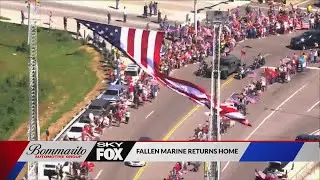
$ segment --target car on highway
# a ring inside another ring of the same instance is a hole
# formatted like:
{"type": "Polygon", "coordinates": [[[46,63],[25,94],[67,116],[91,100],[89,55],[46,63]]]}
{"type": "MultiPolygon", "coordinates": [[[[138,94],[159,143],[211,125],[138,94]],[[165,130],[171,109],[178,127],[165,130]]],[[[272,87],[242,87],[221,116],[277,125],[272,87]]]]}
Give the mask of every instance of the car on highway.
{"type": "Polygon", "coordinates": [[[126,67],[126,68],[124,72],[124,74],[132,77],[132,82],[135,83],[139,80],[142,73],[142,71],[139,66],[133,63],[132,63],[130,64],[126,67]]]}
{"type": "MultiPolygon", "coordinates": [[[[124,163],[126,164],[124,165],[127,165],[131,167],[142,167],[146,165],[146,162],[144,161],[128,161],[124,163]]],[[[141,137],[137,140],[140,141],[152,141],[152,139],[148,137],[141,137]]]]}
{"type": "Polygon", "coordinates": [[[125,90],[128,87],[124,85],[110,85],[104,93],[99,96],[98,95],[98,99],[102,99],[112,103],[113,102],[115,102],[121,99],[119,98],[124,94],[125,90]]]}
{"type": "Polygon", "coordinates": [[[295,37],[291,38],[290,47],[293,49],[303,49],[301,50],[313,48],[316,46],[317,43],[319,46],[320,42],[320,31],[318,30],[312,30],[310,31],[304,32],[303,34],[295,37]]]}
{"type": "Polygon", "coordinates": [[[298,135],[296,138],[297,141],[320,141],[320,135],[313,135],[309,134],[311,135],[307,134],[300,134],[302,135],[298,135]]]}
{"type": "Polygon", "coordinates": [[[67,136],[69,140],[81,140],[83,129],[86,124],[82,123],[80,123],[76,122],[78,123],[73,124],[70,129],[67,133],[66,136],[67,136]]]}
{"type": "Polygon", "coordinates": [[[277,177],[279,178],[277,179],[283,179],[283,180],[287,179],[288,175],[289,172],[293,170],[294,170],[294,163],[292,162],[284,162],[272,161],[274,162],[269,162],[269,163],[268,167],[264,169],[265,170],[261,172],[260,170],[258,173],[257,169],[255,174],[256,176],[256,180],[264,179],[260,176],[271,174],[277,177]]]}

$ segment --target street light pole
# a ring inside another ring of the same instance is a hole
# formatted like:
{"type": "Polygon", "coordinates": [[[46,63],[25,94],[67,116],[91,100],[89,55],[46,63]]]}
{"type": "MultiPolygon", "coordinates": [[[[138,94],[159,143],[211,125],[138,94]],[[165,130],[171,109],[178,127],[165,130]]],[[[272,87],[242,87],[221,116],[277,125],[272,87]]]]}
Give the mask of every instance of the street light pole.
{"type": "MultiPolygon", "coordinates": [[[[209,134],[209,140],[212,141],[219,141],[221,140],[220,129],[220,116],[218,111],[217,110],[219,106],[220,108],[220,45],[221,33],[222,29],[221,26],[221,22],[218,26],[214,25],[214,32],[213,45],[212,43],[213,49],[212,65],[211,84],[211,102],[210,111],[209,134]]],[[[220,180],[220,162],[206,162],[205,165],[205,180],[220,180]]]]}
{"type": "Polygon", "coordinates": [[[194,21],[195,35],[197,36],[198,35],[198,31],[197,26],[198,26],[197,23],[197,0],[194,0],[194,21]]]}

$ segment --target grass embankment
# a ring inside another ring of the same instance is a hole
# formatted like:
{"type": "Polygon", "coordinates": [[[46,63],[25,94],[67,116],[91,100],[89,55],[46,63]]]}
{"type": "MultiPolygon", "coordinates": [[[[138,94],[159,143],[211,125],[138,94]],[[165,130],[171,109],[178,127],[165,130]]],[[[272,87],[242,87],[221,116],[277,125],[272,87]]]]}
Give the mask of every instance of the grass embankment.
{"type": "MultiPolygon", "coordinates": [[[[38,56],[40,93],[39,91],[41,133],[52,123],[59,119],[63,113],[70,111],[75,105],[83,100],[85,96],[93,87],[97,81],[97,77],[90,67],[91,55],[80,49],[81,43],[72,39],[70,35],[62,31],[40,29],[38,32],[38,56]]],[[[0,43],[0,110],[1,117],[0,124],[0,140],[8,139],[19,127],[23,123],[27,122],[29,113],[28,110],[28,47],[22,44],[27,41],[27,27],[8,23],[0,22],[0,30],[1,34],[0,43]]],[[[13,139],[22,139],[21,134],[13,139]]]]}

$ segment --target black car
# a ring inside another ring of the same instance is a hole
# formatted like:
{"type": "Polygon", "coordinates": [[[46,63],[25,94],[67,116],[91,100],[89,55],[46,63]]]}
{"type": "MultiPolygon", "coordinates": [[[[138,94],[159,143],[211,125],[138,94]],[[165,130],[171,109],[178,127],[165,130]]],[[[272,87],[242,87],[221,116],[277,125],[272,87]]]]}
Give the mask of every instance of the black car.
{"type": "Polygon", "coordinates": [[[320,141],[320,135],[314,135],[304,134],[300,134],[302,135],[298,135],[296,138],[297,141],[320,141]]]}
{"type": "Polygon", "coordinates": [[[320,31],[318,30],[311,30],[313,31],[308,31],[303,33],[302,35],[295,37],[292,38],[290,43],[290,47],[293,49],[303,49],[301,50],[307,49],[314,48],[317,43],[319,46],[320,40],[320,31]]]}

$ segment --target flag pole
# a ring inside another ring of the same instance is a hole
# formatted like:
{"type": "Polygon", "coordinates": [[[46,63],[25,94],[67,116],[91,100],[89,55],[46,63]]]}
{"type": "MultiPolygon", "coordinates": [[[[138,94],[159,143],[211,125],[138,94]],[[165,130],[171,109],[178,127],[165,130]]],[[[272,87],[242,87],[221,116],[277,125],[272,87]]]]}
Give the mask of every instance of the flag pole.
{"type": "MultiPolygon", "coordinates": [[[[218,76],[216,80],[217,80],[217,93],[216,106],[219,107],[220,107],[221,100],[220,97],[221,80],[220,75],[221,75],[220,70],[220,59],[221,53],[220,49],[221,41],[222,28],[222,24],[220,22],[219,26],[218,35],[218,53],[217,66],[218,76]]],[[[219,111],[216,115],[217,124],[217,141],[221,141],[221,132],[220,134],[221,128],[221,122],[220,115],[219,111]]],[[[217,179],[220,180],[221,168],[221,162],[217,162],[217,179]]]]}

